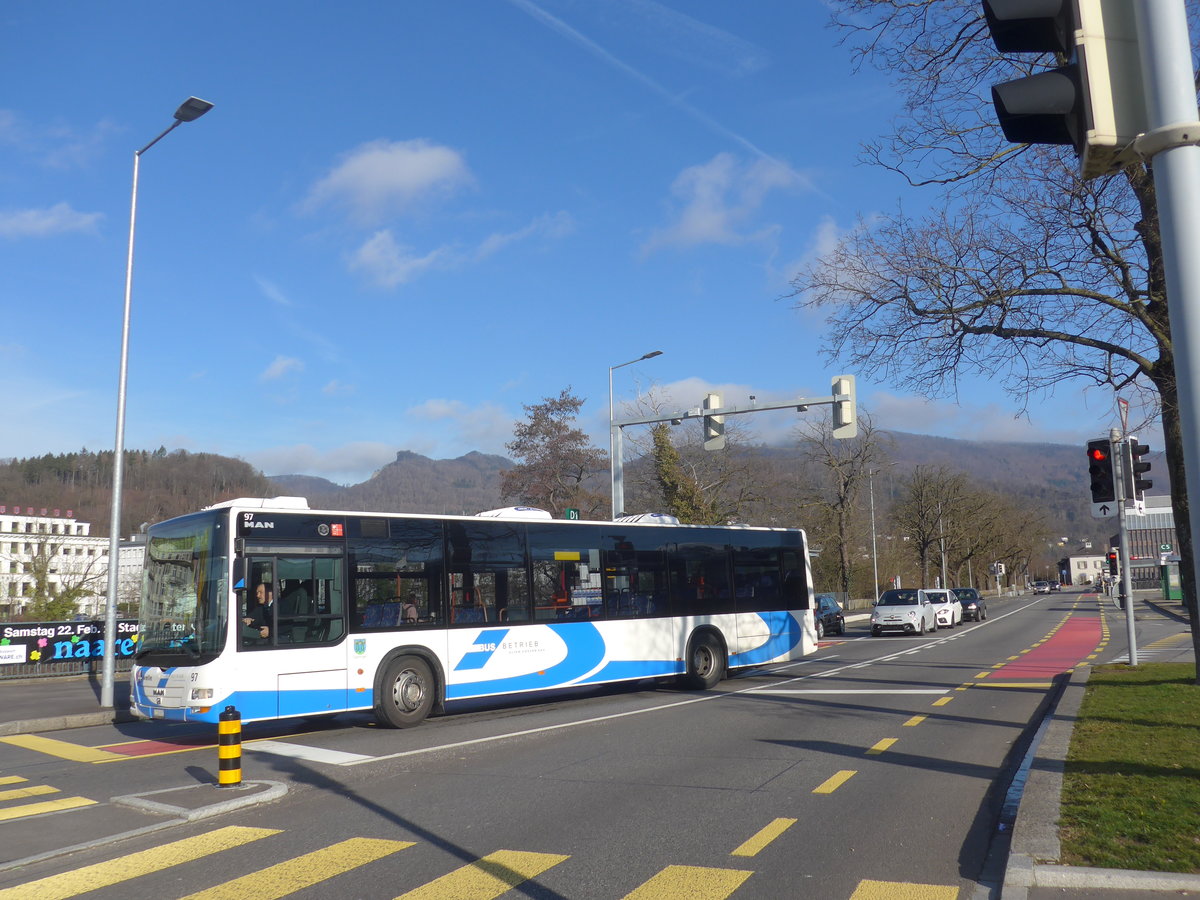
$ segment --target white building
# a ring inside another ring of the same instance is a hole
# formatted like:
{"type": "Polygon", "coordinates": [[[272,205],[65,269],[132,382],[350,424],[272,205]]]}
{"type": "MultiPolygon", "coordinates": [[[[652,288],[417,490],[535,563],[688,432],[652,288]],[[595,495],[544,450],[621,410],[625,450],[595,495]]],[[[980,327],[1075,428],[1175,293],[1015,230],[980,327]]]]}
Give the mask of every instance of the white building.
{"type": "MultiPolygon", "coordinates": [[[[72,510],[23,507],[0,504],[0,618],[13,618],[22,614],[35,589],[35,571],[44,558],[48,569],[47,576],[51,592],[56,593],[64,588],[82,587],[89,593],[79,602],[77,614],[97,617],[106,614],[109,538],[90,535],[91,523],[77,521],[72,510]]],[[[144,537],[139,535],[141,539],[122,543],[120,555],[120,600],[136,600],[141,578],[144,537]]]]}

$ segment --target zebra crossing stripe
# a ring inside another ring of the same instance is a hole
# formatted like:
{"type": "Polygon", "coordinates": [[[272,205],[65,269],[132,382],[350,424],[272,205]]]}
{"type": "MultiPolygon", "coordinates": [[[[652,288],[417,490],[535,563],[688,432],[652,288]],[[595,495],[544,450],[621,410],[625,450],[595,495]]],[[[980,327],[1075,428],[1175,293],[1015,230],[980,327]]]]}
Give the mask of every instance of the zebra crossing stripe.
{"type": "Polygon", "coordinates": [[[245,900],[248,896],[260,900],[275,900],[323,881],[412,846],[415,842],[364,838],[352,838],[187,896],[184,900],[245,900]]]}
{"type": "MultiPolygon", "coordinates": [[[[59,799],[23,805],[0,810],[0,822],[7,821],[48,813],[94,805],[96,801],[82,797],[73,796],[59,799]]],[[[0,897],[4,897],[4,893],[0,891],[0,897]]]]}
{"type": "Polygon", "coordinates": [[[0,890],[0,900],[25,900],[35,896],[40,900],[66,900],[75,896],[130,880],[139,876],[160,871],[222,851],[280,833],[277,829],[256,828],[240,826],[228,826],[194,837],[181,840],[6,889],[0,890]]]}
{"type": "Polygon", "coordinates": [[[890,882],[863,880],[859,884],[849,900],[955,900],[960,892],[957,886],[934,885],[928,884],[890,882]]]}
{"type": "Polygon", "coordinates": [[[504,850],[500,850],[438,878],[421,887],[400,896],[395,900],[493,900],[525,881],[570,858],[564,855],[504,850]]]}
{"type": "Polygon", "coordinates": [[[623,900],[724,900],[740,887],[753,873],[752,871],[689,866],[672,865],[665,868],[626,896],[623,900]]]}

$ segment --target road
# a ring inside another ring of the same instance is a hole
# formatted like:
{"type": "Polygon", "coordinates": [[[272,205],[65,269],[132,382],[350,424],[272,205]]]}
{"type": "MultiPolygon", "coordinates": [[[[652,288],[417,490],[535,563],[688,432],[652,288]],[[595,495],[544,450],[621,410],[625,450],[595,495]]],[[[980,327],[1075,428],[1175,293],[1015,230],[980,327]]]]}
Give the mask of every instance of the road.
{"type": "MultiPolygon", "coordinates": [[[[129,805],[131,795],[167,798],[191,807],[235,802],[239,790],[216,788],[215,735],[147,722],[0,739],[0,899],[86,894],[89,898],[239,897],[488,898],[739,898],[985,897],[1001,875],[1006,850],[1005,799],[1012,776],[1048,702],[1056,676],[1080,662],[1107,662],[1123,649],[1121,615],[1089,594],[1066,594],[991,602],[988,619],[922,637],[870,637],[861,622],[802,662],[734,676],[709,693],[694,694],[647,683],[566,700],[454,712],[404,732],[381,729],[365,716],[343,716],[322,724],[251,726],[244,733],[243,777],[286,793],[284,797],[165,828],[172,815],[129,805]],[[27,795],[6,807],[2,791],[54,788],[47,797],[78,802],[36,815],[13,815],[33,802],[27,795]]],[[[1183,626],[1154,621],[1139,638],[1144,646],[1183,626]]]]}

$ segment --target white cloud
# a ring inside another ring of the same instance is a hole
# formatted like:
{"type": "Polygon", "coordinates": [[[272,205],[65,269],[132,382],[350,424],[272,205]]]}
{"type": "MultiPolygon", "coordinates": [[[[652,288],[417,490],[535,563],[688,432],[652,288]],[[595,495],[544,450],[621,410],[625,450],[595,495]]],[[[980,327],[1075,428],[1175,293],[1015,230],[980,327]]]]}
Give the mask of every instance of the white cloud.
{"type": "Polygon", "coordinates": [[[514,419],[510,414],[498,406],[487,404],[476,407],[470,407],[460,401],[437,398],[432,398],[406,410],[406,416],[428,422],[449,425],[449,434],[438,444],[460,448],[458,453],[474,450],[487,453],[505,454],[504,444],[512,439],[514,419]]]}
{"type": "Polygon", "coordinates": [[[345,210],[356,223],[368,225],[377,223],[391,216],[407,212],[416,204],[433,197],[447,194],[472,183],[473,179],[462,155],[454,149],[419,139],[393,142],[379,140],[364,144],[346,154],[330,172],[313,186],[300,208],[307,213],[328,205],[345,210]]]}
{"type": "Polygon", "coordinates": [[[48,208],[4,211],[0,212],[0,237],[12,238],[31,237],[43,237],[72,232],[94,232],[97,224],[103,216],[99,213],[83,213],[73,210],[68,203],[62,202],[48,208]]]}
{"type": "Polygon", "coordinates": [[[362,274],[378,286],[390,289],[408,281],[446,257],[446,248],[438,248],[423,256],[416,256],[410,247],[398,243],[390,230],[385,229],[376,233],[352,254],[349,261],[350,270],[362,274]]]}
{"type": "Polygon", "coordinates": [[[321,389],[323,394],[330,396],[346,396],[356,393],[356,386],[347,384],[335,379],[329,382],[321,389]]]}
{"type": "Polygon", "coordinates": [[[481,242],[475,253],[476,260],[481,260],[499,251],[508,245],[534,237],[541,237],[549,239],[557,239],[574,232],[575,222],[568,212],[561,211],[553,214],[545,214],[535,219],[525,227],[516,231],[504,233],[499,232],[491,234],[481,242]]]}
{"type": "Polygon", "coordinates": [[[801,187],[807,182],[801,175],[775,160],[759,159],[747,165],[740,165],[731,153],[720,153],[708,162],[685,169],[676,178],[671,188],[673,198],[672,224],[653,233],[641,248],[645,254],[664,247],[688,247],[706,244],[736,245],[775,233],[775,226],[761,226],[754,230],[745,230],[746,224],[759,210],[768,194],[774,191],[801,187]]]}
{"type": "Polygon", "coordinates": [[[293,371],[302,371],[304,367],[303,362],[297,358],[278,355],[260,376],[260,381],[269,381],[276,380],[293,371]]]}
{"type": "Polygon", "coordinates": [[[266,279],[254,275],[254,280],[265,297],[280,306],[293,306],[291,301],[276,284],[266,279]]]}
{"type": "Polygon", "coordinates": [[[323,477],[339,483],[356,483],[367,479],[374,472],[395,459],[396,446],[379,442],[354,442],[326,450],[320,450],[308,444],[271,448],[246,454],[247,461],[268,475],[305,474],[323,477]]]}

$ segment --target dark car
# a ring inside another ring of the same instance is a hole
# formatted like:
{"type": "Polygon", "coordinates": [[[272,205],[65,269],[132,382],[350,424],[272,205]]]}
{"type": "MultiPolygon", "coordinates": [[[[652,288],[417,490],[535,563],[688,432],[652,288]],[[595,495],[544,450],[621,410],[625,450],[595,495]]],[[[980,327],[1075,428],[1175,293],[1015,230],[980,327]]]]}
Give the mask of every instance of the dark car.
{"type": "Polygon", "coordinates": [[[842,609],[835,599],[828,595],[817,595],[813,611],[814,617],[814,625],[818,639],[822,638],[827,634],[836,634],[841,635],[845,633],[845,621],[842,609]]]}
{"type": "Polygon", "coordinates": [[[963,613],[962,620],[983,621],[987,616],[985,600],[978,590],[971,588],[952,588],[953,592],[958,598],[961,604],[963,613]]]}

